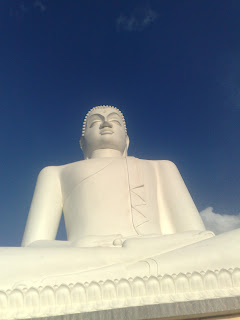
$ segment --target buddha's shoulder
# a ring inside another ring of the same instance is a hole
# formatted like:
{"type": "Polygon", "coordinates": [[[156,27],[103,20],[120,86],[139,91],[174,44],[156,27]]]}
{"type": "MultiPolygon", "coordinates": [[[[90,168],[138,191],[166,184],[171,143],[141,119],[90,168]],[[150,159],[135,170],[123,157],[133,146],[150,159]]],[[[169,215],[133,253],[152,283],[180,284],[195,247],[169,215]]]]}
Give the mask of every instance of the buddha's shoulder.
{"type": "MultiPolygon", "coordinates": [[[[94,159],[82,160],[75,162],[58,166],[48,166],[46,167],[41,170],[39,175],[49,176],[50,175],[55,175],[57,176],[62,174],[63,173],[68,173],[73,172],[73,173],[77,170],[81,169],[83,170],[88,168],[91,167],[97,168],[99,166],[101,167],[113,161],[113,159],[109,158],[103,158],[101,159],[94,159]]],[[[159,169],[161,168],[167,170],[176,169],[176,165],[171,161],[167,160],[151,160],[141,159],[133,157],[128,157],[126,158],[130,161],[136,161],[143,166],[158,167],[159,169]]],[[[118,159],[118,161],[126,161],[124,157],[123,159],[118,159]]]]}
{"type": "Polygon", "coordinates": [[[39,175],[52,175],[56,174],[57,175],[61,173],[66,170],[69,170],[74,169],[78,167],[85,166],[83,165],[87,162],[84,160],[80,161],[79,161],[62,165],[56,166],[49,166],[45,167],[40,171],[39,175]]]}
{"type": "Polygon", "coordinates": [[[172,161],[168,160],[151,160],[141,159],[133,157],[127,157],[130,159],[135,159],[139,162],[143,164],[149,164],[147,165],[157,166],[161,168],[165,168],[174,169],[176,168],[176,166],[172,161]]]}
{"type": "Polygon", "coordinates": [[[96,168],[101,167],[108,164],[108,163],[112,162],[112,159],[108,158],[103,158],[101,159],[92,159],[82,160],[75,162],[62,165],[58,166],[50,166],[46,167],[41,170],[40,174],[54,174],[58,175],[72,173],[79,171],[77,172],[91,168],[96,168]]]}

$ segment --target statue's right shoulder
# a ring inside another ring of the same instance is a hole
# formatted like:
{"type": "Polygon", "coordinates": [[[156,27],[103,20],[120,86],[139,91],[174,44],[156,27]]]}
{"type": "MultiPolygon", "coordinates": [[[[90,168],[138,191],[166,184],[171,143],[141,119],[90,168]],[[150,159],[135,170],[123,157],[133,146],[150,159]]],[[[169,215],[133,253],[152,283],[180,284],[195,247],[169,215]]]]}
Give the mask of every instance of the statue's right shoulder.
{"type": "Polygon", "coordinates": [[[80,161],[76,162],[63,165],[55,166],[49,166],[45,167],[40,171],[38,176],[47,176],[52,175],[50,176],[56,175],[54,176],[59,176],[64,170],[72,168],[76,168],[75,167],[80,165],[81,164],[79,163],[84,161],[80,161]]]}
{"type": "Polygon", "coordinates": [[[55,167],[55,169],[61,181],[69,180],[72,176],[72,178],[77,175],[77,176],[81,175],[81,176],[86,174],[89,170],[92,167],[96,167],[92,164],[91,160],[81,160],[71,163],[70,163],[60,166],[55,167]]]}
{"type": "Polygon", "coordinates": [[[81,174],[87,170],[83,169],[86,168],[85,160],[81,160],[83,161],[79,161],[62,165],[58,166],[48,166],[43,168],[40,172],[37,179],[38,183],[47,183],[55,181],[55,182],[60,181],[61,185],[63,183],[64,185],[64,181],[69,181],[69,179],[71,179],[75,176],[81,174]]]}
{"type": "Polygon", "coordinates": [[[45,167],[40,171],[38,175],[38,179],[40,179],[50,177],[58,177],[59,175],[59,170],[60,170],[58,166],[49,166],[45,167]]]}
{"type": "Polygon", "coordinates": [[[59,173],[61,173],[65,171],[73,170],[84,167],[85,165],[86,167],[86,164],[87,160],[82,160],[74,162],[59,166],[56,167],[59,173]]]}
{"type": "Polygon", "coordinates": [[[40,175],[56,174],[60,174],[62,171],[74,169],[78,167],[84,166],[84,163],[87,161],[85,160],[80,160],[82,161],[77,161],[75,162],[62,165],[56,166],[49,166],[45,167],[40,171],[39,175],[42,174],[40,175]]]}
{"type": "Polygon", "coordinates": [[[45,175],[50,174],[54,172],[57,172],[58,171],[57,167],[58,169],[58,166],[49,166],[45,167],[42,169],[41,170],[39,173],[39,175],[45,175]]]}

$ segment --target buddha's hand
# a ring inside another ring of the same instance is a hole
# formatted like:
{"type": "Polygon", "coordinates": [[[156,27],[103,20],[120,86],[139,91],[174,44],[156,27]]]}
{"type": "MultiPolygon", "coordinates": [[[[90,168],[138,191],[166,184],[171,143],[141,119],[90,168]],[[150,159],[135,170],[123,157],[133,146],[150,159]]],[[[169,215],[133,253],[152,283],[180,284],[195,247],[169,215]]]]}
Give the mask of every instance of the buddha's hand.
{"type": "Polygon", "coordinates": [[[77,247],[109,247],[118,246],[116,247],[122,246],[123,240],[120,240],[124,238],[123,237],[121,234],[115,234],[111,235],[105,235],[95,236],[93,235],[80,238],[77,240],[72,242],[72,246],[77,247]]]}

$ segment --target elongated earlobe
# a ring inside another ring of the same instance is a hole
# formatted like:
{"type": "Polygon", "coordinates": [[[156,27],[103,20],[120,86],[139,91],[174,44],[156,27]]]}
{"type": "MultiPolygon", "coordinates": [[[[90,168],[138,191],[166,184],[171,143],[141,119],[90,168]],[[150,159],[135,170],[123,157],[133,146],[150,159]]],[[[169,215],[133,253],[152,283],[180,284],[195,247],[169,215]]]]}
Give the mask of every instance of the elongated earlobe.
{"type": "Polygon", "coordinates": [[[88,159],[88,156],[86,152],[85,141],[84,135],[83,137],[82,135],[79,141],[80,147],[84,155],[84,158],[85,160],[88,159]]]}
{"type": "Polygon", "coordinates": [[[128,136],[126,136],[126,146],[123,153],[123,157],[127,157],[127,153],[130,141],[128,136]]]}
{"type": "Polygon", "coordinates": [[[84,138],[82,135],[79,141],[79,144],[82,151],[83,151],[83,147],[84,141],[83,142],[84,138]]]}

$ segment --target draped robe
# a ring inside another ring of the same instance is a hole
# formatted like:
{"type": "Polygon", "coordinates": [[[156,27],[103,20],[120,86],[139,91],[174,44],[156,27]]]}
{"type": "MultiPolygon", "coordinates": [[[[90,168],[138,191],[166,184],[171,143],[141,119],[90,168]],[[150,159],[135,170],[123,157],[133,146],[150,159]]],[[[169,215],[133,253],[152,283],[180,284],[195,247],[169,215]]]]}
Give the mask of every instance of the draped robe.
{"type": "Polygon", "coordinates": [[[105,158],[85,160],[57,167],[48,167],[42,170],[38,178],[23,240],[23,246],[38,240],[54,240],[56,235],[61,215],[63,210],[68,240],[76,241],[80,238],[88,236],[95,236],[119,234],[125,237],[140,235],[158,234],[162,235],[183,232],[191,230],[205,230],[203,223],[190,195],[176,166],[171,161],[155,161],[143,160],[132,157],[125,158],[105,158]]]}
{"type": "Polygon", "coordinates": [[[79,236],[120,234],[126,237],[139,235],[156,234],[169,234],[191,230],[205,230],[203,223],[188,191],[175,165],[168,161],[154,161],[142,160],[132,157],[125,158],[114,158],[92,159],[79,162],[61,167],[60,175],[63,204],[63,210],[67,232],[69,240],[76,240],[79,236]]]}

